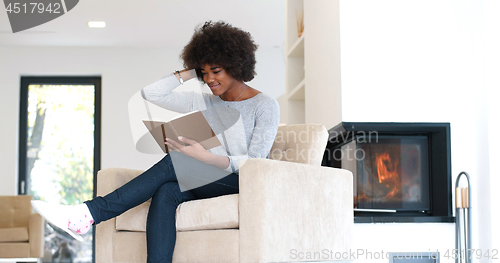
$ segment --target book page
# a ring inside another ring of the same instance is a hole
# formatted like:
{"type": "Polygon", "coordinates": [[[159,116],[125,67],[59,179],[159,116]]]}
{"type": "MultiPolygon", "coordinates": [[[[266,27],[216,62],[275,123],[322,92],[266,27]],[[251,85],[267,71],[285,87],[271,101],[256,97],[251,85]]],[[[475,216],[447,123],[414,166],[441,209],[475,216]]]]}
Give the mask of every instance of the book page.
{"type": "Polygon", "coordinates": [[[158,144],[165,153],[168,153],[168,148],[165,144],[165,139],[168,138],[172,139],[181,144],[185,145],[177,139],[180,136],[194,140],[201,144],[207,150],[222,144],[220,142],[203,115],[201,111],[194,111],[177,117],[168,122],[146,120],[142,120],[158,144]]]}
{"type": "Polygon", "coordinates": [[[175,128],[179,135],[196,141],[202,145],[207,150],[214,147],[221,145],[215,134],[203,115],[201,111],[197,111],[190,114],[186,115],[182,118],[175,119],[170,122],[175,128]]]}

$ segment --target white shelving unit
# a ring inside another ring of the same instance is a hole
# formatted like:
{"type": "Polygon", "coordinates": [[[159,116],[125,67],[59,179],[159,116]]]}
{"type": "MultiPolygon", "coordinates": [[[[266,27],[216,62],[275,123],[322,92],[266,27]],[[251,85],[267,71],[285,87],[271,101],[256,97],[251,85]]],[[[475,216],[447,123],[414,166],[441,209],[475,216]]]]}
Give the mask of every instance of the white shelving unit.
{"type": "Polygon", "coordinates": [[[310,123],[322,123],[327,128],[331,128],[342,121],[341,104],[340,69],[340,34],[339,11],[339,0],[286,0],[286,42],[285,95],[279,98],[282,113],[280,122],[289,124],[310,123]],[[299,15],[304,11],[304,33],[298,38],[297,28],[296,11],[299,15]]]}
{"type": "Polygon", "coordinates": [[[286,104],[287,104],[285,117],[286,119],[284,122],[291,124],[305,123],[305,90],[306,86],[305,75],[305,42],[306,34],[304,33],[298,38],[297,27],[296,13],[300,14],[304,11],[304,0],[288,0],[286,4],[286,25],[287,29],[286,34],[286,84],[286,104]]]}
{"type": "Polygon", "coordinates": [[[304,78],[301,82],[288,93],[287,98],[289,100],[295,100],[299,101],[302,100],[302,102],[305,98],[305,80],[304,78]]]}

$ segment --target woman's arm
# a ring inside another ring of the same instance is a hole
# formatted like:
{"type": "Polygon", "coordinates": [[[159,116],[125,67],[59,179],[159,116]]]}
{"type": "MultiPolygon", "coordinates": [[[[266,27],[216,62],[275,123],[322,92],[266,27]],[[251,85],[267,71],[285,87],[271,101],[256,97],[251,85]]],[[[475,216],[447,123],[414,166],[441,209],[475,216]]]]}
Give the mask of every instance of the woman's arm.
{"type": "MultiPolygon", "coordinates": [[[[156,105],[166,109],[181,113],[186,113],[195,110],[193,106],[195,102],[197,95],[202,95],[194,92],[173,92],[174,89],[181,85],[178,73],[173,74],[173,73],[148,85],[141,90],[141,94],[144,99],[156,105]]],[[[183,69],[180,73],[184,81],[187,81],[197,76],[194,69],[183,69]]]]}
{"type": "Polygon", "coordinates": [[[229,157],[216,155],[207,151],[209,154],[206,159],[205,163],[210,164],[214,166],[218,167],[224,170],[228,169],[229,165],[230,165],[230,161],[229,157]]]}

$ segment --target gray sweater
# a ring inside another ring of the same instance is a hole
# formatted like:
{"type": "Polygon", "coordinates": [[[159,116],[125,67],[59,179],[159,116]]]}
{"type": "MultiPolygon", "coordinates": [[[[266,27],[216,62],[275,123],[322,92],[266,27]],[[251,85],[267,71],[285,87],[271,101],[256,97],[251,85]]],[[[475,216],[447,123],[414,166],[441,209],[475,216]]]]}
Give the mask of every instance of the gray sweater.
{"type": "Polygon", "coordinates": [[[276,135],[279,122],[279,105],[275,99],[262,93],[258,94],[251,98],[241,101],[225,101],[212,94],[197,92],[178,92],[172,91],[181,84],[175,76],[171,74],[143,88],[141,92],[143,98],[152,103],[166,109],[181,113],[186,113],[197,110],[201,111],[223,145],[208,150],[215,154],[229,157],[230,163],[225,171],[237,173],[239,168],[239,163],[248,158],[268,158],[276,135]]]}

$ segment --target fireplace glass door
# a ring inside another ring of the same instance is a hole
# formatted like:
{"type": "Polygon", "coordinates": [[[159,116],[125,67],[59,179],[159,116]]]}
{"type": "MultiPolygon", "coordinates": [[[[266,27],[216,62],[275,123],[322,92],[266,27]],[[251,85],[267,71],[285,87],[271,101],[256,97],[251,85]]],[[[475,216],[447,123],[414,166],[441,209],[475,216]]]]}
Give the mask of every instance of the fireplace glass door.
{"type": "Polygon", "coordinates": [[[343,146],[343,151],[346,151],[346,147],[355,147],[355,161],[351,163],[355,171],[354,190],[354,203],[356,208],[371,209],[393,209],[399,211],[429,211],[429,163],[428,138],[424,136],[401,136],[377,136],[376,140],[366,141],[359,137],[351,143],[343,146]]]}

